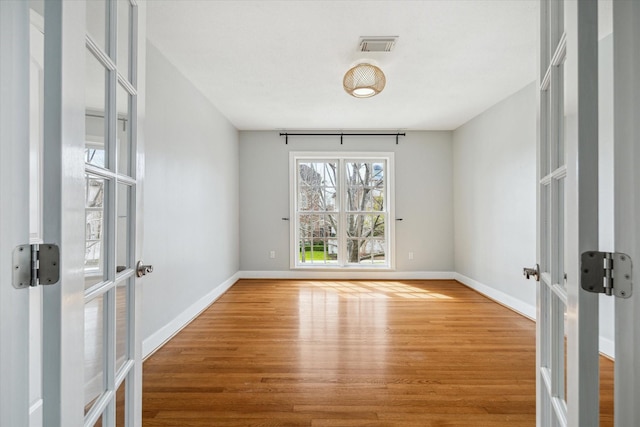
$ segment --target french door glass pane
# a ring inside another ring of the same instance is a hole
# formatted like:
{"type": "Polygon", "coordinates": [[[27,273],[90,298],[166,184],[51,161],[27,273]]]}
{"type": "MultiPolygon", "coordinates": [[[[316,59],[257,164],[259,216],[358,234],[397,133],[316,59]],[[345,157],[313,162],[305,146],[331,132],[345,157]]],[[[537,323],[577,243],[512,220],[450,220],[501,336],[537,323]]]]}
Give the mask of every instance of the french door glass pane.
{"type": "Polygon", "coordinates": [[[105,236],[107,231],[106,213],[105,209],[108,192],[108,185],[105,179],[93,176],[86,175],[85,224],[85,260],[84,264],[85,270],[85,288],[88,288],[107,279],[105,236]]]}
{"type": "MultiPolygon", "coordinates": [[[[564,114],[559,114],[557,118],[556,130],[557,148],[557,158],[558,166],[564,165],[565,161],[565,157],[564,114]]],[[[555,76],[556,90],[554,95],[557,111],[561,112],[564,111],[564,92],[560,89],[563,87],[564,77],[564,63],[556,67],[555,72],[555,76]]]]}
{"type": "Polygon", "coordinates": [[[127,380],[125,379],[118,388],[116,392],[116,398],[115,402],[116,408],[116,427],[125,427],[126,423],[126,390],[126,386],[127,380]]]}
{"type": "Polygon", "coordinates": [[[546,70],[547,70],[551,60],[551,58],[548,25],[549,17],[549,0],[540,0],[540,21],[541,25],[540,32],[540,70],[539,72],[541,77],[545,75],[546,70]]]}
{"type": "Polygon", "coordinates": [[[541,337],[540,347],[541,357],[541,367],[549,369],[551,368],[551,333],[552,329],[549,308],[551,304],[551,290],[548,283],[545,283],[546,279],[543,277],[540,282],[540,299],[541,297],[540,305],[546,309],[540,312],[541,317],[540,321],[541,337]]]}
{"type": "Polygon", "coordinates": [[[550,186],[545,184],[541,184],[539,189],[540,193],[539,203],[540,203],[539,209],[540,215],[540,244],[541,248],[540,255],[540,269],[542,273],[546,273],[550,272],[551,248],[550,249],[551,239],[550,202],[550,186]]]}
{"type": "Polygon", "coordinates": [[[567,308],[566,304],[563,304],[563,331],[564,335],[562,349],[563,347],[563,381],[564,401],[568,400],[567,364],[567,357],[568,353],[567,338],[568,325],[567,312],[567,308]]]}
{"type": "Polygon", "coordinates": [[[118,85],[116,95],[117,113],[116,136],[117,134],[118,164],[117,169],[118,173],[131,176],[131,145],[130,140],[131,124],[130,105],[131,95],[120,85],[118,85]]]}
{"type": "Polygon", "coordinates": [[[554,161],[555,153],[553,150],[553,143],[556,130],[554,126],[556,118],[554,114],[553,103],[553,95],[550,90],[544,92],[544,98],[545,104],[544,110],[546,115],[545,120],[546,127],[545,128],[545,136],[543,140],[544,150],[544,159],[543,157],[544,164],[543,169],[546,175],[550,174],[553,170],[555,162],[554,161]]]}
{"type": "Polygon", "coordinates": [[[127,79],[129,79],[129,62],[131,38],[130,28],[131,10],[131,5],[129,0],[117,0],[117,64],[119,73],[127,79]]]}
{"type": "Polygon", "coordinates": [[[84,396],[85,414],[89,411],[97,399],[105,389],[104,376],[105,361],[104,356],[105,342],[106,302],[104,294],[97,297],[85,304],[84,317],[84,338],[85,342],[84,361],[85,384],[84,391],[84,396]]]}
{"type": "Polygon", "coordinates": [[[557,223],[558,230],[556,238],[557,249],[557,261],[558,265],[556,275],[554,282],[559,284],[564,287],[566,287],[564,259],[564,227],[565,229],[564,219],[565,179],[559,179],[557,183],[557,195],[556,206],[558,218],[558,225],[557,223]]]}
{"type": "Polygon", "coordinates": [[[89,50],[86,50],[86,76],[85,99],[85,161],[89,164],[101,167],[105,167],[107,163],[107,154],[105,148],[106,123],[105,118],[106,103],[105,88],[107,72],[105,68],[89,50]]]}
{"type": "Polygon", "coordinates": [[[542,394],[541,410],[542,416],[542,422],[539,424],[542,426],[551,426],[551,421],[553,413],[550,395],[546,392],[542,394]]]}
{"type": "Polygon", "coordinates": [[[540,93],[540,118],[541,116],[540,126],[539,157],[540,178],[545,177],[550,171],[549,138],[549,122],[550,114],[549,90],[542,90],[540,93]]]}
{"type": "Polygon", "coordinates": [[[553,294],[552,313],[553,318],[552,325],[552,335],[554,341],[552,347],[553,354],[552,359],[553,363],[552,372],[554,379],[553,396],[566,401],[565,388],[566,390],[565,371],[565,356],[566,352],[565,345],[565,322],[566,306],[562,300],[555,294],[553,294]]]}
{"type": "Polygon", "coordinates": [[[128,279],[116,285],[116,371],[117,373],[127,360],[128,358],[128,346],[129,334],[128,336],[129,312],[129,284],[132,279],[128,279]]]}
{"type": "Polygon", "coordinates": [[[130,244],[131,232],[130,228],[131,196],[131,187],[122,183],[118,183],[117,188],[117,223],[116,221],[117,233],[116,256],[117,266],[116,271],[119,273],[131,267],[130,252],[130,244]]]}
{"type": "Polygon", "coordinates": [[[91,38],[103,51],[107,51],[106,39],[107,27],[107,0],[91,0],[86,2],[86,18],[87,32],[91,38]]]}

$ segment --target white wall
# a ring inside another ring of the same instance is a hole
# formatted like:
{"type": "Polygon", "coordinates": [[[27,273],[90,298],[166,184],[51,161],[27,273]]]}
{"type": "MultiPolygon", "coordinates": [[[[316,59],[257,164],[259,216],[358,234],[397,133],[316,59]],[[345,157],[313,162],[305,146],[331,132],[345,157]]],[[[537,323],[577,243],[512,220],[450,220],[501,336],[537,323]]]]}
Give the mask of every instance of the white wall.
{"type": "Polygon", "coordinates": [[[535,282],[525,280],[522,274],[522,267],[535,265],[536,258],[536,90],[533,82],[510,97],[492,107],[453,132],[454,196],[455,228],[455,269],[461,281],[512,307],[530,317],[535,317],[535,282]]]}
{"type": "Polygon", "coordinates": [[[452,155],[451,132],[409,132],[406,137],[401,137],[397,146],[393,137],[345,137],[343,146],[337,137],[289,137],[289,144],[275,131],[241,131],[240,136],[240,269],[244,274],[277,276],[289,271],[289,222],[280,219],[289,216],[289,151],[374,151],[395,153],[395,171],[396,218],[404,218],[396,223],[396,273],[407,273],[403,277],[428,277],[432,273],[453,272],[453,214],[452,155]],[[276,259],[269,259],[270,250],[276,251],[276,259]],[[408,252],[414,252],[414,260],[408,260],[408,252]]]}
{"type": "Polygon", "coordinates": [[[142,311],[143,357],[174,333],[236,280],[239,265],[238,176],[238,132],[217,110],[152,44],[147,43],[146,171],[144,193],[144,261],[154,265],[154,272],[144,279],[142,311]]]}
{"type": "MultiPolygon", "coordinates": [[[[535,283],[523,279],[521,267],[534,265],[536,257],[536,190],[535,186],[536,166],[536,89],[533,83],[499,103],[453,132],[454,151],[455,270],[460,281],[531,317],[535,317],[535,283]]],[[[613,251],[613,126],[612,37],[608,36],[600,42],[600,88],[600,172],[600,250],[613,251]]],[[[600,351],[614,357],[614,304],[612,298],[600,296],[600,351]]]]}

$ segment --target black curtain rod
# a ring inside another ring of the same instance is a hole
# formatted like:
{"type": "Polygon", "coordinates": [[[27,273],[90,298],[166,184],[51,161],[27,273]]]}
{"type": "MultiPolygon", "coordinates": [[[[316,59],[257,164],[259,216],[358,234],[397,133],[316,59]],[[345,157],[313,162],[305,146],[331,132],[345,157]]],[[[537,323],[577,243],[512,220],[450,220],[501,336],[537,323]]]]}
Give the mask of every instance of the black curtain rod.
{"type": "Polygon", "coordinates": [[[406,133],[285,133],[280,132],[280,136],[285,136],[285,144],[288,144],[288,137],[291,136],[340,136],[340,142],[342,146],[344,136],[396,136],[396,145],[398,144],[398,140],[400,136],[406,136],[406,133]]]}

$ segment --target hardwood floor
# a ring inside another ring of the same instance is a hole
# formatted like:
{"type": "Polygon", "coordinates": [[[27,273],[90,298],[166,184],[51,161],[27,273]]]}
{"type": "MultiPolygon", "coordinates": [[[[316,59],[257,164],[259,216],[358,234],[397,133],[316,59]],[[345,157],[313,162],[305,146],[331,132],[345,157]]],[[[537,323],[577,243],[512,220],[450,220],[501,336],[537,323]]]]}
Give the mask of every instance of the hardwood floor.
{"type": "MultiPolygon", "coordinates": [[[[535,326],[533,322],[491,301],[454,281],[303,281],[241,280],[199,317],[144,363],[143,426],[154,426],[451,426],[498,427],[535,426],[535,326]]],[[[603,393],[612,397],[612,363],[603,359],[603,393]]],[[[612,425],[611,401],[604,400],[601,426],[612,425]]]]}

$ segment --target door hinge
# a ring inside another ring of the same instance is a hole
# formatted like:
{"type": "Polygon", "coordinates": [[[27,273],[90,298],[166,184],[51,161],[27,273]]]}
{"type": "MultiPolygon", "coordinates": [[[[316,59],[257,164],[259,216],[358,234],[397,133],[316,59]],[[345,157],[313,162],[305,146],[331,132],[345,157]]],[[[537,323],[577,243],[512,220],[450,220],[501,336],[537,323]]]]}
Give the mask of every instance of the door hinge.
{"type": "Polygon", "coordinates": [[[59,282],[60,270],[59,247],[54,244],[32,244],[30,245],[21,245],[16,247],[13,252],[13,270],[12,281],[14,288],[19,289],[26,288],[30,286],[47,285],[51,285],[59,282]]]}
{"type": "Polygon", "coordinates": [[[613,295],[620,298],[629,298],[632,294],[632,260],[627,254],[619,253],[589,251],[583,253],[581,257],[581,287],[586,291],[596,293],[603,293],[607,295],[613,295]]]}

